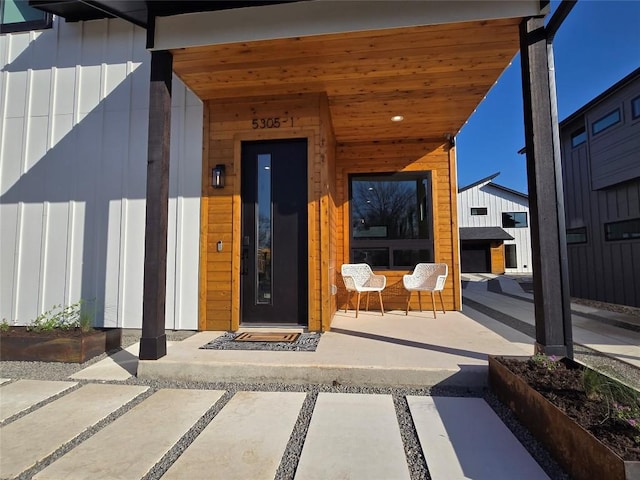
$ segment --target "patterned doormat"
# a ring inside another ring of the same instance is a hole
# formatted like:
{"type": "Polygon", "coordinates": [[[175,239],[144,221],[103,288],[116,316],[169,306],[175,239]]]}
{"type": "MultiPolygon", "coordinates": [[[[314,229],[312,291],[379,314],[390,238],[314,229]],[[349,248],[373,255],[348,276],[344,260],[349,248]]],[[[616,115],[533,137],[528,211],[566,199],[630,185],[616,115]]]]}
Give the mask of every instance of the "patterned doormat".
{"type": "Polygon", "coordinates": [[[321,334],[319,333],[299,333],[289,334],[267,333],[254,333],[249,335],[255,336],[255,339],[247,339],[247,332],[243,333],[234,333],[228,332],[199,348],[203,349],[226,350],[250,350],[273,351],[305,351],[312,352],[316,350],[321,334]],[[261,336],[265,336],[268,335],[267,339],[257,339],[261,336]],[[280,339],[276,338],[276,334],[280,336],[280,339]],[[297,336],[293,339],[290,339],[291,336],[297,336]]]}

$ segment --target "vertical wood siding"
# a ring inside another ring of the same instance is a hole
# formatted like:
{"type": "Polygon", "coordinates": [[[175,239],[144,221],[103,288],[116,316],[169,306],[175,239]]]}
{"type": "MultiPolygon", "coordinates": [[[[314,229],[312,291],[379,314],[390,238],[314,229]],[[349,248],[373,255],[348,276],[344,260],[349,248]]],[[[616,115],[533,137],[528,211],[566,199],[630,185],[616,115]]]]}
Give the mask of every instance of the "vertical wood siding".
{"type": "MultiPolygon", "coordinates": [[[[142,311],[149,64],[145,31],[120,20],[69,23],[56,19],[51,30],[0,35],[0,224],[0,318],[23,325],[56,304],[68,304],[82,299],[94,301],[97,325],[141,328],[142,311]]],[[[170,189],[170,221],[167,299],[167,328],[192,329],[197,328],[198,236],[201,169],[202,104],[174,77],[173,92],[170,189]]]]}
{"type": "Polygon", "coordinates": [[[492,272],[523,273],[532,273],[532,268],[530,227],[531,221],[529,211],[528,200],[522,197],[492,186],[490,182],[486,182],[458,193],[459,222],[461,227],[476,227],[497,226],[502,228],[502,212],[527,212],[528,226],[525,228],[503,228],[507,233],[512,236],[515,240],[504,240],[505,245],[516,244],[517,268],[505,268],[504,261],[504,252],[499,256],[503,262],[499,269],[492,253],[492,272]],[[487,215],[470,215],[471,210],[475,207],[487,207],[487,215]]]}

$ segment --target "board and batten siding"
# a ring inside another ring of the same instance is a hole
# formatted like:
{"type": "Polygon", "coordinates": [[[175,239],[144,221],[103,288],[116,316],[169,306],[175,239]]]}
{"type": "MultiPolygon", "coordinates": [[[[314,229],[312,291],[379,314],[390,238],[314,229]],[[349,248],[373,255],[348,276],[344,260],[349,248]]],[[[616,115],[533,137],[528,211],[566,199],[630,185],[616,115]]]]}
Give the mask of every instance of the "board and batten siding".
{"type": "MultiPolygon", "coordinates": [[[[71,304],[83,298],[95,306],[95,324],[111,327],[141,328],[142,314],[150,55],[145,49],[146,31],[119,19],[69,23],[55,17],[52,29],[0,35],[0,274],[0,318],[16,324],[25,324],[56,304],[71,304]]],[[[202,139],[202,103],[174,76],[173,84],[166,320],[167,329],[197,329],[198,260],[202,139]]]]}
{"type": "Polygon", "coordinates": [[[502,228],[515,240],[505,240],[503,245],[516,244],[517,268],[505,268],[505,273],[532,273],[532,267],[530,229],[531,221],[529,212],[528,199],[494,186],[488,181],[458,193],[459,227],[488,227],[493,226],[502,227],[502,212],[527,212],[527,228],[502,228]],[[482,207],[487,208],[487,215],[471,215],[471,208],[482,207]]]}
{"type": "MultiPolygon", "coordinates": [[[[605,237],[605,223],[640,218],[640,181],[631,170],[623,182],[600,189],[591,188],[593,171],[590,167],[594,162],[590,140],[575,147],[571,146],[571,134],[584,125],[585,116],[563,125],[561,132],[566,229],[585,228],[587,241],[583,243],[569,244],[567,248],[571,296],[624,305],[640,306],[640,240],[634,239],[607,241],[605,237]]],[[[629,141],[624,128],[619,128],[623,144],[629,141]]],[[[632,117],[626,116],[627,123],[633,123],[632,117]]],[[[640,127],[640,117],[636,121],[636,128],[640,127]]],[[[640,151],[637,145],[635,151],[640,151]]]]}

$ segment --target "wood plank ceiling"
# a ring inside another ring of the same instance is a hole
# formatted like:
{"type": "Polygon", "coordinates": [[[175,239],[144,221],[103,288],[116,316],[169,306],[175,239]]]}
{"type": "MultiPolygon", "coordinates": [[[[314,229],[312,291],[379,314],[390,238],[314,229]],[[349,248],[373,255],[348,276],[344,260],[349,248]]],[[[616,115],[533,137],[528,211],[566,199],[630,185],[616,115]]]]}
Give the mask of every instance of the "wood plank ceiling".
{"type": "Polygon", "coordinates": [[[341,143],[423,138],[440,139],[457,133],[518,51],[518,26],[520,18],[360,32],[197,47],[174,50],[174,71],[202,100],[212,100],[255,96],[259,97],[316,92],[327,92],[336,138],[341,143]],[[404,121],[395,124],[390,120],[393,115],[404,115],[404,121]]]}

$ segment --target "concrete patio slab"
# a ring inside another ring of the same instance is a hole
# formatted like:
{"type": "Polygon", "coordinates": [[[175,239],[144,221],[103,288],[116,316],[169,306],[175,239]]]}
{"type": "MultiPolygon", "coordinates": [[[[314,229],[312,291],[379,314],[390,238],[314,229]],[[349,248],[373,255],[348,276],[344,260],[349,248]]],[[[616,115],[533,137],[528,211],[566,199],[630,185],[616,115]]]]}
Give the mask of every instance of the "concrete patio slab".
{"type": "Polygon", "coordinates": [[[165,389],[157,392],[39,473],[33,478],[56,480],[83,480],[89,478],[93,480],[141,479],[164,455],[225,392],[221,391],[165,389]]]}
{"type": "Polygon", "coordinates": [[[70,376],[69,378],[81,380],[107,380],[120,381],[125,380],[135,375],[137,371],[139,346],[139,342],[119,351],[98,362],[91,365],[70,376]]]}
{"type": "Polygon", "coordinates": [[[148,389],[148,387],[115,385],[88,384],[5,426],[0,428],[0,474],[2,478],[12,478],[47,457],[60,447],[148,389]]]}
{"type": "Polygon", "coordinates": [[[274,478],[305,398],[307,394],[298,392],[238,392],[189,447],[178,459],[162,478],[180,480],[184,479],[257,480],[274,478]]]}
{"type": "Polygon", "coordinates": [[[402,311],[391,311],[382,316],[377,312],[362,312],[357,320],[354,312],[336,312],[330,332],[324,333],[315,352],[298,352],[203,350],[198,348],[224,332],[201,332],[174,345],[162,359],[140,361],[138,368],[138,377],[145,379],[189,380],[216,382],[286,382],[308,384],[334,382],[348,384],[396,386],[421,386],[440,385],[482,388],[486,385],[488,354],[527,355],[531,353],[533,340],[529,345],[514,344],[459,312],[440,313],[435,320],[430,312],[412,312],[407,316],[402,311]]]}
{"type": "Polygon", "coordinates": [[[378,395],[327,393],[321,392],[318,396],[296,473],[295,480],[356,479],[368,480],[373,479],[409,479],[409,472],[392,397],[388,395],[378,395]]]}
{"type": "Polygon", "coordinates": [[[407,400],[432,480],[447,480],[457,478],[467,478],[477,480],[536,480],[549,479],[546,474],[483,399],[476,398],[407,396],[407,400]]]}
{"type": "Polygon", "coordinates": [[[2,387],[0,390],[0,421],[4,421],[8,418],[29,408],[36,404],[67,390],[77,385],[77,382],[45,381],[31,380],[23,379],[2,387]]]}

